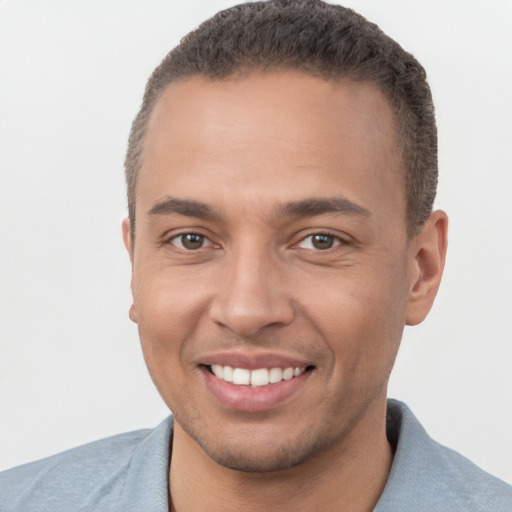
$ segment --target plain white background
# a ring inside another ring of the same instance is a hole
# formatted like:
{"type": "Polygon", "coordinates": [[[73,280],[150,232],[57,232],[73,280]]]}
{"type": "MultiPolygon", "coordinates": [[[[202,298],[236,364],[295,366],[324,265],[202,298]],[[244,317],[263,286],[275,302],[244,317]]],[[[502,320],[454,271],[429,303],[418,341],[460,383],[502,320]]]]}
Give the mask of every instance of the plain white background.
{"type": "MultiPolygon", "coordinates": [[[[122,163],[130,124],[138,108],[147,76],[179,38],[216,11],[233,3],[226,0],[182,2],[166,0],[0,0],[0,469],[31,460],[101,437],[158,423],[168,413],[151,382],[141,357],[136,329],[128,319],[130,270],[121,239],[120,223],[126,211],[122,163]]],[[[444,281],[432,313],[423,325],[407,329],[390,387],[390,395],[406,401],[434,438],[458,450],[489,471],[512,483],[512,264],[512,74],[512,1],[354,0],[345,2],[371,19],[416,56],[427,69],[437,107],[440,142],[440,184],[437,205],[450,214],[450,247],[444,281]]]]}

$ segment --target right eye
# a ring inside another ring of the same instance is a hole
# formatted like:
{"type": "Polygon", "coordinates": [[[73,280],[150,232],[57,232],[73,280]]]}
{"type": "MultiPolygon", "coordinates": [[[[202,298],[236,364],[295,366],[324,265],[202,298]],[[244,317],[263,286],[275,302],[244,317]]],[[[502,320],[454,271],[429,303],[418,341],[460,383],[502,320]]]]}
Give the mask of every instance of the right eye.
{"type": "Polygon", "coordinates": [[[184,233],[171,238],[169,242],[178,248],[182,250],[188,251],[192,251],[200,249],[207,247],[212,247],[213,243],[207,238],[203,235],[196,233],[184,233]]]}

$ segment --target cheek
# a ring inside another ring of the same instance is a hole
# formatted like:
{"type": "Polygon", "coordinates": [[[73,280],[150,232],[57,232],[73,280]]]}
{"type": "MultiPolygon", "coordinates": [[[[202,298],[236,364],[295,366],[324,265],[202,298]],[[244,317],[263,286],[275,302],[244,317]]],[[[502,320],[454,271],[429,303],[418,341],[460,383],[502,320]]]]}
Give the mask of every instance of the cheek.
{"type": "Polygon", "coordinates": [[[352,275],[346,274],[337,281],[331,281],[327,287],[307,287],[316,291],[308,294],[304,309],[309,320],[326,341],[336,362],[333,371],[351,372],[368,375],[390,371],[400,342],[405,321],[406,303],[406,285],[400,273],[374,273],[367,266],[361,274],[354,269],[352,275]]]}
{"type": "Polygon", "coordinates": [[[197,324],[206,306],[207,300],[204,293],[204,279],[191,269],[185,268],[181,270],[170,269],[163,266],[153,265],[139,269],[134,276],[133,296],[138,318],[139,329],[146,339],[155,345],[162,345],[162,350],[166,347],[189,337],[197,324]]]}
{"type": "Polygon", "coordinates": [[[134,302],[138,319],[138,329],[144,358],[150,374],[156,386],[166,401],[171,407],[168,389],[178,386],[184,375],[184,369],[183,353],[186,348],[187,341],[193,339],[202,314],[204,301],[200,286],[194,286],[190,279],[186,280],[188,285],[184,286],[185,277],[165,275],[165,272],[140,272],[135,274],[134,285],[134,302]]]}

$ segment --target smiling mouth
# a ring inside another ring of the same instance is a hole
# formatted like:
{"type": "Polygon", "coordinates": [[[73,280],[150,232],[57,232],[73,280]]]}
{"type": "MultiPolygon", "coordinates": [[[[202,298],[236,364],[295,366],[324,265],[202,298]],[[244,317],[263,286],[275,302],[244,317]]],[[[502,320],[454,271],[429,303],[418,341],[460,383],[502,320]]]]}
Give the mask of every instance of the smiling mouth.
{"type": "Polygon", "coordinates": [[[205,366],[209,372],[222,381],[239,386],[260,387],[266,386],[284,381],[288,381],[293,379],[314,368],[314,366],[300,367],[288,367],[282,368],[278,367],[253,369],[237,368],[214,364],[205,366]]]}

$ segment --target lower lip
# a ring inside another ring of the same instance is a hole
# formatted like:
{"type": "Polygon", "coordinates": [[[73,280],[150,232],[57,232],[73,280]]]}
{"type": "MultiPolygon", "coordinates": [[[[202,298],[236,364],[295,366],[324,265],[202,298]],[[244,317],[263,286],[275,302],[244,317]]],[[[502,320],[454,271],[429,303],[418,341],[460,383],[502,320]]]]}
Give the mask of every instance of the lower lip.
{"type": "Polygon", "coordinates": [[[221,405],[232,410],[250,412],[256,412],[269,410],[284,402],[296,394],[307,381],[312,371],[307,371],[296,377],[289,380],[258,387],[253,387],[233,384],[222,380],[216,377],[203,366],[202,371],[208,389],[221,405]]]}

